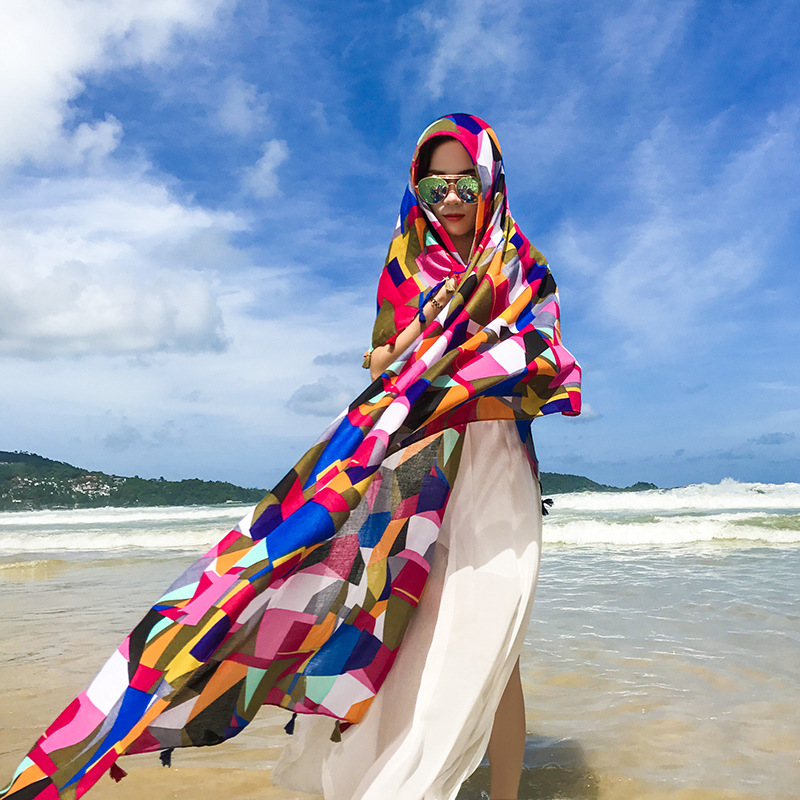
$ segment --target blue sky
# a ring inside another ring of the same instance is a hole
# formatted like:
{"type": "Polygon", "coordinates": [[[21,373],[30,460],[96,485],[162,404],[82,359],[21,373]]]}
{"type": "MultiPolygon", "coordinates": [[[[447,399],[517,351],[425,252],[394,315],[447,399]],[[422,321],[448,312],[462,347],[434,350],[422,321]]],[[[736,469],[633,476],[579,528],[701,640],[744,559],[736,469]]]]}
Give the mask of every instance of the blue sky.
{"type": "Polygon", "coordinates": [[[780,482],[800,479],[800,224],[800,28],[794,3],[780,2],[458,0],[447,4],[364,1],[283,3],[255,0],[8,0],[0,8],[0,449],[25,450],[115,474],[220,479],[267,487],[283,474],[366,382],[359,358],[370,338],[375,290],[418,134],[434,117],[457,110],[475,113],[492,123],[503,147],[512,214],[550,262],[561,290],[563,338],[584,366],[585,415],[578,419],[544,417],[533,426],[544,470],[578,473],[621,486],[643,479],[665,486],[733,479],[780,482]]]}

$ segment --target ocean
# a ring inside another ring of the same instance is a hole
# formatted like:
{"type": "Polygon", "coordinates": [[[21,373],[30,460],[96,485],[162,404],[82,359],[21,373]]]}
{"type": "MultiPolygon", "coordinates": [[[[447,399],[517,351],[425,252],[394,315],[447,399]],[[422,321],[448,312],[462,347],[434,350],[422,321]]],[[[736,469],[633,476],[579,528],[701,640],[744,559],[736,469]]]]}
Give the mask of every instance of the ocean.
{"type": "MultiPolygon", "coordinates": [[[[528,746],[521,798],[724,800],[800,798],[800,484],[771,485],[728,481],[665,490],[554,495],[555,504],[544,522],[544,547],[540,579],[521,662],[528,717],[528,746]]],[[[177,574],[244,515],[243,505],[181,508],[109,509],[0,513],[0,720],[0,784],[7,779],[33,739],[89,681],[108,655],[177,574]]],[[[269,769],[283,741],[284,711],[266,709],[246,733],[221,747],[174,754],[177,764],[245,770],[269,769]]],[[[479,770],[459,797],[484,798],[485,770],[479,770]]],[[[270,798],[301,797],[274,790],[270,798]]]]}

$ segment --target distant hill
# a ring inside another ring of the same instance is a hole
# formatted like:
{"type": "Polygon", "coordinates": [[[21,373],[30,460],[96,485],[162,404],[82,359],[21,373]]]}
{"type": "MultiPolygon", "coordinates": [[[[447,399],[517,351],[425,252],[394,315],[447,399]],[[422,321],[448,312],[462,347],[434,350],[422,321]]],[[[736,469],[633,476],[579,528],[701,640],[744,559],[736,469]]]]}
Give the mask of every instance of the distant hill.
{"type": "Polygon", "coordinates": [[[90,471],[30,453],[0,451],[0,510],[32,510],[48,508],[84,508],[108,506],[118,507],[176,505],[208,505],[232,502],[254,503],[262,499],[267,491],[257,488],[243,488],[227,482],[193,479],[177,481],[108,475],[102,472],[90,471]]]}
{"type": "Polygon", "coordinates": [[[550,494],[590,491],[600,492],[641,491],[659,488],[653,483],[639,482],[627,487],[617,487],[598,483],[586,477],[568,474],[542,472],[540,476],[543,495],[550,494]]]}
{"type": "MultiPolygon", "coordinates": [[[[0,511],[54,508],[85,508],[109,506],[117,507],[173,505],[177,506],[222,504],[230,502],[256,503],[267,493],[265,489],[240,487],[227,482],[192,479],[177,481],[108,475],[102,472],[90,471],[31,453],[0,451],[0,511]]],[[[541,476],[544,495],[583,491],[620,491],[618,487],[601,484],[581,476],[544,472],[541,476]]],[[[653,484],[639,482],[621,491],[634,491],[658,488],[653,484]]]]}

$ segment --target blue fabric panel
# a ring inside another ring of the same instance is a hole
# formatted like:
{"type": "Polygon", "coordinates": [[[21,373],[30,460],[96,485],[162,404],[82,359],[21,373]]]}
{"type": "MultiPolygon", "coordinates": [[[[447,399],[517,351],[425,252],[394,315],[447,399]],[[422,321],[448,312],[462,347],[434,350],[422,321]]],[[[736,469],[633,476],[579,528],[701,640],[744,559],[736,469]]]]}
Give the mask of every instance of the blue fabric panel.
{"type": "Polygon", "coordinates": [[[314,500],[310,500],[291,515],[271,534],[269,541],[269,552],[270,558],[273,562],[299,548],[311,546],[331,537],[335,532],[335,526],[328,510],[314,500]]]}
{"type": "Polygon", "coordinates": [[[345,471],[349,478],[352,484],[358,483],[368,477],[375,472],[379,465],[373,466],[358,466],[348,467],[345,471]]]}
{"type": "Polygon", "coordinates": [[[206,661],[214,652],[230,629],[231,625],[231,620],[226,616],[216,623],[195,645],[189,653],[199,661],[206,661]]]}
{"type": "Polygon", "coordinates": [[[369,516],[361,527],[358,532],[358,537],[360,546],[373,548],[380,540],[391,519],[391,512],[382,512],[380,513],[374,513],[369,516]]]}
{"type": "Polygon", "coordinates": [[[527,441],[529,435],[532,435],[532,420],[517,420],[516,425],[520,438],[523,443],[527,441]]]}
{"type": "Polygon", "coordinates": [[[249,724],[248,720],[242,717],[234,711],[231,724],[224,730],[224,736],[226,740],[237,735],[249,724]]]}
{"type": "Polygon", "coordinates": [[[449,492],[450,486],[437,466],[437,475],[429,474],[423,480],[417,504],[417,513],[437,509],[442,507],[449,492]]]}
{"type": "Polygon", "coordinates": [[[280,505],[276,504],[267,508],[250,528],[250,534],[254,541],[258,541],[262,539],[278,526],[283,521],[282,511],[280,505]]]}
{"type": "Polygon", "coordinates": [[[379,598],[377,599],[380,601],[388,599],[391,593],[391,586],[392,576],[391,567],[389,562],[387,559],[386,566],[386,582],[379,598]]]}
{"type": "MultiPolygon", "coordinates": [[[[126,736],[137,722],[142,718],[153,695],[148,693],[128,686],[123,696],[122,703],[112,727],[96,749],[97,753],[103,753],[126,736]]],[[[95,762],[93,760],[77,771],[75,775],[65,786],[75,784],[95,762]]]]}
{"type": "Polygon", "coordinates": [[[462,127],[474,134],[480,134],[483,129],[475,120],[474,118],[466,114],[460,113],[449,115],[449,118],[455,122],[460,127],[462,127]]]}
{"type": "Polygon", "coordinates": [[[521,375],[516,375],[504,380],[487,390],[483,393],[488,396],[501,397],[509,396],[513,394],[513,390],[516,385],[521,379],[521,375]]]}
{"type": "Polygon", "coordinates": [[[402,228],[402,232],[406,233],[406,223],[408,218],[408,214],[411,208],[417,204],[416,197],[410,190],[408,186],[407,186],[401,202],[400,217],[402,228]]]}
{"type": "Polygon", "coordinates": [[[375,656],[381,648],[381,641],[367,631],[362,630],[358,640],[353,648],[344,668],[347,671],[359,669],[371,664],[375,656]]]}
{"type": "Polygon", "coordinates": [[[360,635],[360,631],[350,625],[342,624],[334,632],[328,640],[310,660],[304,671],[305,675],[336,675],[342,673],[346,664],[358,642],[360,635]]]}
{"type": "Polygon", "coordinates": [[[542,415],[550,413],[555,413],[571,409],[571,404],[568,398],[561,398],[549,402],[543,405],[540,412],[542,415]]]}
{"type": "Polygon", "coordinates": [[[412,406],[430,385],[430,381],[421,378],[409,387],[406,392],[406,395],[412,406]]]}
{"type": "Polygon", "coordinates": [[[358,427],[351,424],[348,419],[344,417],[324,449],[315,465],[314,469],[303,487],[305,489],[312,485],[316,479],[316,475],[324,471],[337,460],[351,456],[364,437],[363,431],[358,427]]]}
{"type": "Polygon", "coordinates": [[[400,285],[406,279],[396,257],[386,265],[386,270],[395,285],[400,285]]]}
{"type": "Polygon", "coordinates": [[[518,331],[525,327],[532,324],[535,318],[532,308],[529,304],[528,306],[520,315],[514,324],[518,331]]]}

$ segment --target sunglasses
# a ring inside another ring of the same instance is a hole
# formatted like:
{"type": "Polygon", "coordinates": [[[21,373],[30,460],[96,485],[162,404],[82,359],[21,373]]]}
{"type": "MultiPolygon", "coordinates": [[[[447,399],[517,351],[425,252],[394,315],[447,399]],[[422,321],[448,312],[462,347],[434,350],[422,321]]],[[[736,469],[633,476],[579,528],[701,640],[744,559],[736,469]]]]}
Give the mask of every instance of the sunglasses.
{"type": "Polygon", "coordinates": [[[437,204],[442,202],[448,194],[451,185],[455,184],[456,192],[461,201],[468,204],[477,203],[480,195],[480,184],[477,178],[473,176],[455,175],[437,175],[423,178],[417,183],[417,189],[422,200],[429,204],[437,204]]]}

